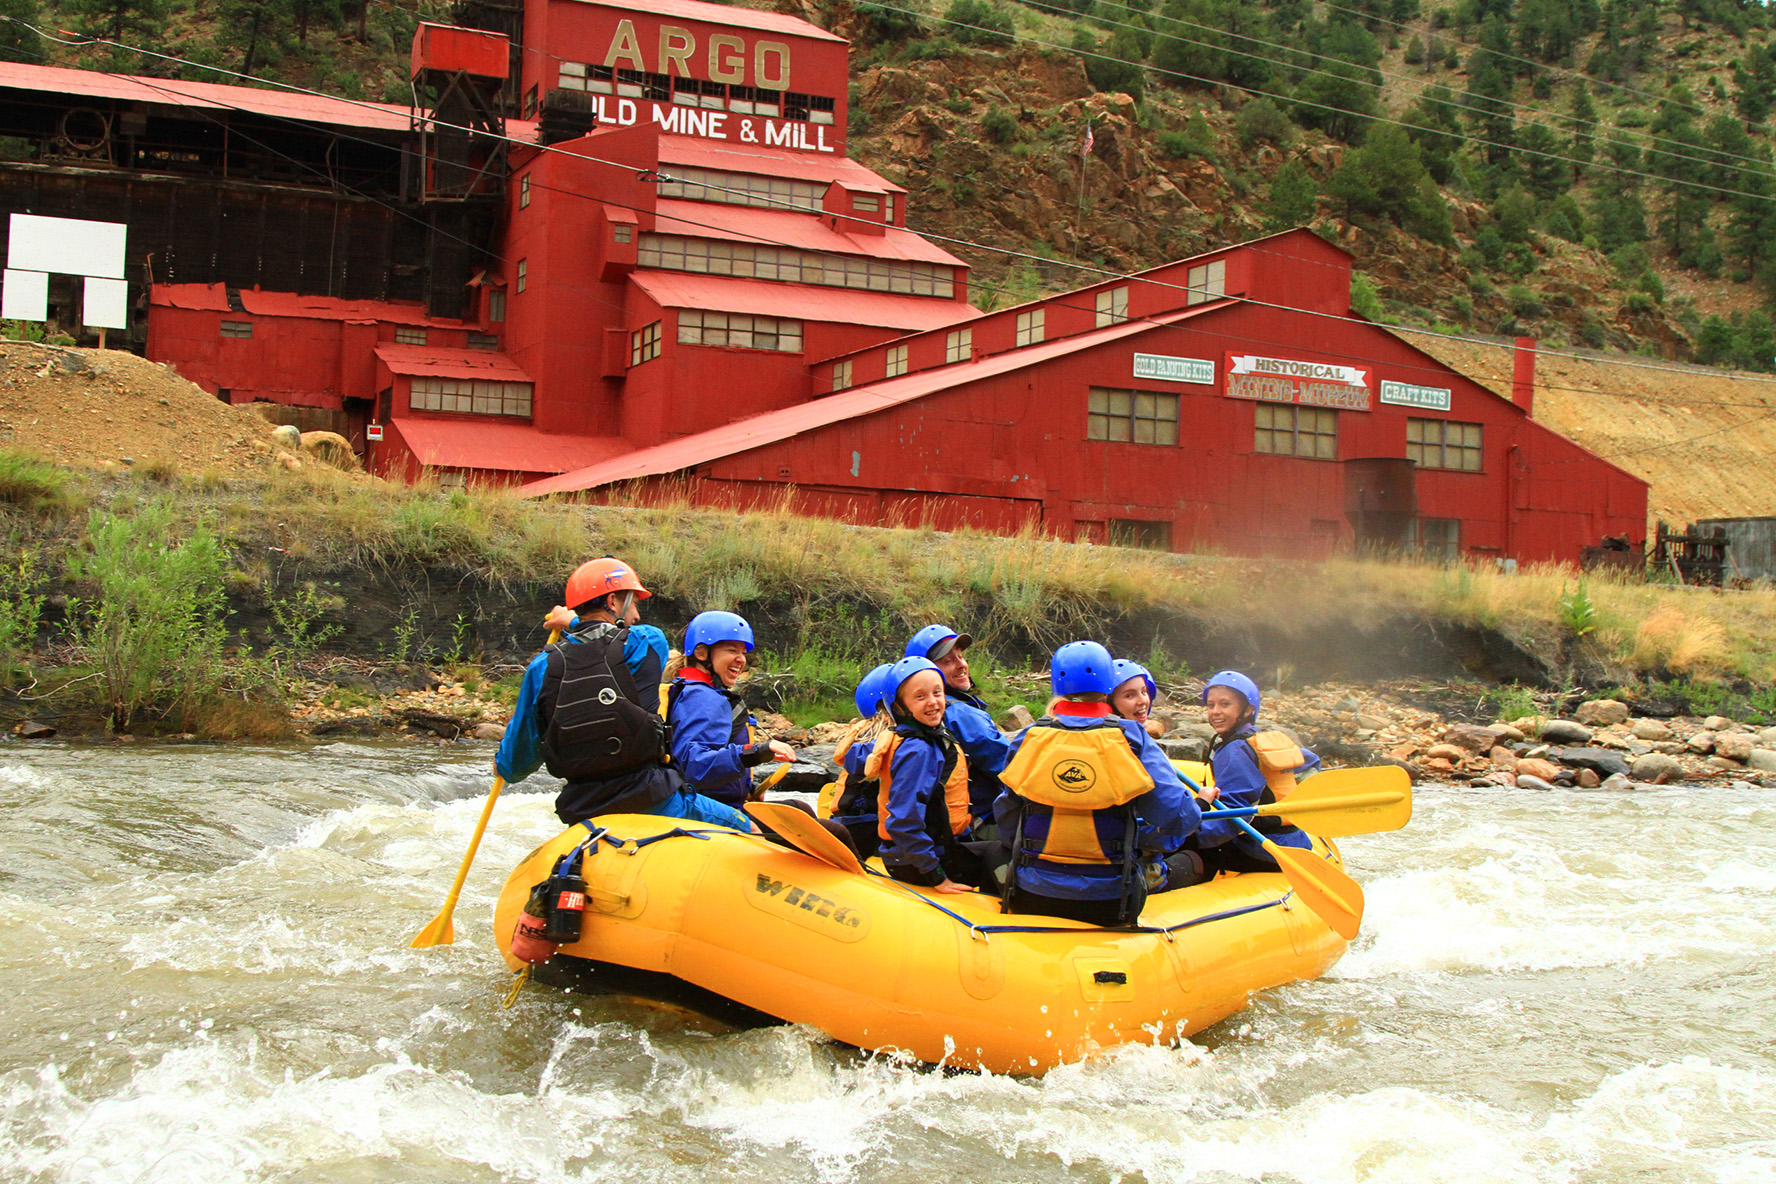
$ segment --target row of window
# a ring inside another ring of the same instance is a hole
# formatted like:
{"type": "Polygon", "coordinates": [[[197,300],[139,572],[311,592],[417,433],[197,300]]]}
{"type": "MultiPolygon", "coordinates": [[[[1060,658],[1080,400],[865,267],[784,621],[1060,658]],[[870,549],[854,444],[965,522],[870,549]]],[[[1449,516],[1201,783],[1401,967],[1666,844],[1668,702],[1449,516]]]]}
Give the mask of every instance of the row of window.
{"type": "Polygon", "coordinates": [[[677,339],[680,344],[745,348],[800,353],[803,347],[803,327],[800,321],[762,316],[698,310],[684,310],[679,313],[677,339]]]}
{"type": "MultiPolygon", "coordinates": [[[[1093,387],[1088,394],[1088,440],[1173,445],[1178,442],[1179,395],[1093,387]]],[[[1337,412],[1330,409],[1261,403],[1254,406],[1254,452],[1330,460],[1337,459],[1337,412]]],[[[1477,472],[1483,469],[1483,425],[1434,419],[1408,418],[1406,457],[1422,468],[1477,472]]]]}
{"type": "Polygon", "coordinates": [[[527,417],[531,415],[533,384],[525,382],[507,382],[426,377],[416,377],[412,380],[410,401],[412,409],[419,410],[527,417]]]}
{"type": "Polygon", "coordinates": [[[659,183],[657,190],[660,197],[707,201],[764,208],[799,210],[814,213],[822,212],[826,185],[790,179],[688,167],[666,166],[668,179],[659,183]]]}
{"type": "MultiPolygon", "coordinates": [[[[424,346],[429,342],[428,331],[425,327],[405,326],[396,326],[393,339],[397,343],[424,346]]],[[[251,339],[254,335],[252,322],[223,320],[220,324],[220,337],[234,339],[251,339]]],[[[467,349],[497,350],[501,344],[497,335],[471,331],[466,336],[467,349]]]]}
{"type": "Polygon", "coordinates": [[[558,82],[560,89],[664,102],[705,109],[831,125],[835,122],[836,101],[832,97],[743,86],[564,60],[559,67],[558,82]]]}
{"type": "Polygon", "coordinates": [[[637,265],[690,272],[787,281],[874,291],[954,297],[954,278],[950,267],[910,261],[889,261],[663,234],[643,234],[638,247],[637,265]]]}

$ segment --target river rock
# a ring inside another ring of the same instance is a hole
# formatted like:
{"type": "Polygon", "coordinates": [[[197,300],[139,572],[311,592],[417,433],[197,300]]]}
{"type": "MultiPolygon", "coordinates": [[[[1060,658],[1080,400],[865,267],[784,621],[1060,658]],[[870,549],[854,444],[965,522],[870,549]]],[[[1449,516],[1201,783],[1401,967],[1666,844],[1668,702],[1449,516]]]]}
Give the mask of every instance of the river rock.
{"type": "Polygon", "coordinates": [[[1426,773],[1434,777],[1442,778],[1453,774],[1456,768],[1456,764],[1445,757],[1427,757],[1423,762],[1423,767],[1426,773]]]}
{"type": "Polygon", "coordinates": [[[1203,722],[1197,721],[1181,721],[1175,723],[1173,730],[1179,737],[1188,737],[1200,740],[1206,745],[1214,740],[1216,734],[1211,726],[1203,722]]]}
{"type": "Polygon", "coordinates": [[[1538,737],[1541,741],[1553,745],[1584,745],[1590,743],[1594,733],[1588,727],[1571,720],[1555,719],[1544,722],[1539,729],[1538,737]]]}
{"type": "Polygon", "coordinates": [[[1518,760],[1516,770],[1519,776],[1528,776],[1551,783],[1560,773],[1559,767],[1550,761],[1537,758],[1523,758],[1518,760]]]}
{"type": "Polygon", "coordinates": [[[1001,729],[1008,732],[1016,732],[1028,727],[1034,722],[1034,718],[1028,709],[1022,704],[1014,704],[1001,715],[998,722],[1001,729]]]}
{"type": "Polygon", "coordinates": [[[1358,729],[1375,732],[1381,731],[1389,727],[1389,721],[1383,717],[1367,714],[1356,714],[1351,722],[1358,729]]]}
{"type": "Polygon", "coordinates": [[[1754,748],[1750,754],[1746,763],[1749,768],[1763,772],[1776,772],[1776,750],[1764,748],[1754,748]]]}
{"type": "Polygon", "coordinates": [[[1717,757],[1737,762],[1742,764],[1748,761],[1755,746],[1753,737],[1746,733],[1734,732],[1716,733],[1714,751],[1717,757]]]}
{"type": "Polygon", "coordinates": [[[1520,743],[1528,740],[1527,734],[1514,724],[1503,721],[1495,721],[1490,727],[1498,734],[1501,742],[1520,743]]]}
{"type": "Polygon", "coordinates": [[[1674,735],[1671,727],[1663,721],[1650,719],[1635,720],[1630,730],[1631,735],[1638,739],[1650,742],[1667,741],[1674,735]]]}
{"type": "Polygon", "coordinates": [[[1579,770],[1575,778],[1575,782],[1580,788],[1593,789],[1600,787],[1602,778],[1593,770],[1589,768],[1584,768],[1579,770]]]}
{"type": "Polygon", "coordinates": [[[1604,779],[1600,787],[1604,791],[1626,791],[1633,789],[1633,782],[1628,777],[1617,774],[1604,779]]]}
{"type": "Polygon", "coordinates": [[[1632,779],[1638,782],[1660,784],[1682,780],[1682,766],[1673,756],[1657,753],[1651,753],[1638,758],[1633,763],[1631,773],[1632,779]]]}
{"type": "Polygon", "coordinates": [[[1703,727],[1708,730],[1716,732],[1737,727],[1736,721],[1720,715],[1712,715],[1703,720],[1703,727]]]}
{"type": "MultiPolygon", "coordinates": [[[[825,784],[834,779],[831,770],[824,765],[799,759],[789,763],[783,777],[772,788],[772,793],[818,793],[825,784]]],[[[775,773],[781,766],[773,764],[763,771],[767,777],[775,773]]]]}
{"type": "Polygon", "coordinates": [[[1612,699],[1587,700],[1580,704],[1575,713],[1575,718],[1582,724],[1605,727],[1625,723],[1630,715],[1626,703],[1612,699]]]}
{"type": "Polygon", "coordinates": [[[477,740],[492,741],[500,741],[504,739],[507,725],[498,724],[484,721],[473,725],[468,732],[469,737],[477,740]]]}
{"type": "Polygon", "coordinates": [[[1156,717],[1150,717],[1142,724],[1150,737],[1157,739],[1164,737],[1168,729],[1164,720],[1156,717]]]}
{"type": "Polygon", "coordinates": [[[1453,744],[1441,743],[1432,746],[1425,753],[1426,758],[1430,760],[1440,760],[1449,762],[1451,766],[1458,766],[1473,754],[1470,750],[1453,744]]]}
{"type": "Polygon", "coordinates": [[[1174,760],[1203,761],[1207,759],[1208,751],[1208,742],[1193,736],[1171,736],[1155,741],[1168,758],[1174,760]]]}
{"type": "Polygon", "coordinates": [[[1476,755],[1489,752],[1497,743],[1501,734],[1493,728],[1461,723],[1457,723],[1449,726],[1443,733],[1441,739],[1443,744],[1458,747],[1476,755]]]}
{"type": "Polygon", "coordinates": [[[1759,745],[1763,747],[1776,748],[1776,727],[1767,727],[1760,730],[1757,734],[1759,745]]]}
{"type": "Polygon", "coordinates": [[[1594,747],[1570,747],[1556,750],[1552,755],[1561,763],[1573,767],[1593,770],[1603,776],[1629,772],[1629,765],[1621,755],[1606,749],[1594,747]]]}
{"type": "Polygon", "coordinates": [[[1535,776],[1519,773],[1516,779],[1517,788],[1544,790],[1552,790],[1556,787],[1550,782],[1535,776]]]}
{"type": "Polygon", "coordinates": [[[1709,756],[1705,762],[1706,768],[1719,772],[1744,772],[1745,766],[1739,762],[1718,756],[1709,756]]]}
{"type": "Polygon", "coordinates": [[[1686,746],[1689,751],[1701,754],[1712,752],[1715,746],[1716,736],[1713,731],[1701,731],[1690,736],[1686,742],[1686,746]]]}
{"type": "Polygon", "coordinates": [[[1503,747],[1494,747],[1489,754],[1489,760],[1494,768],[1506,771],[1514,774],[1518,767],[1519,761],[1516,755],[1508,749],[1503,747]]]}
{"type": "Polygon", "coordinates": [[[14,726],[13,733],[24,739],[47,739],[56,736],[56,729],[52,726],[29,720],[19,722],[14,726]]]}
{"type": "Polygon", "coordinates": [[[271,440],[275,445],[295,451],[300,451],[302,444],[302,432],[294,426],[285,424],[276,426],[270,433],[271,440]]]}

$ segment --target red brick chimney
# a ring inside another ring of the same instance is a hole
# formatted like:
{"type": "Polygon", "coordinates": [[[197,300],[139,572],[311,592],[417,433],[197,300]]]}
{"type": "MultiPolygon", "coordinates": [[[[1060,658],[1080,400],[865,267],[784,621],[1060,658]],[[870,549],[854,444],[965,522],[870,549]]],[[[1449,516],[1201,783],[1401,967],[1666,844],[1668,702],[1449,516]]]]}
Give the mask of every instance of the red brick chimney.
{"type": "Polygon", "coordinates": [[[1527,415],[1533,415],[1534,392],[1536,373],[1536,338],[1516,337],[1515,341],[1514,368],[1512,390],[1512,401],[1524,410],[1527,415]]]}

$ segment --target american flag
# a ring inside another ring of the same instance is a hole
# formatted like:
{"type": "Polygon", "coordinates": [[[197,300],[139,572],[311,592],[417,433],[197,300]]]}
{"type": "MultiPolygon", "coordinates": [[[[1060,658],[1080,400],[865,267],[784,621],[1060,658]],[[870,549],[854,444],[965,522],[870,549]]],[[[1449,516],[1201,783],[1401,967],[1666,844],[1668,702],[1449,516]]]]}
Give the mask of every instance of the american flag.
{"type": "Polygon", "coordinates": [[[1093,149],[1094,141],[1094,135],[1092,126],[1088,120],[1086,127],[1082,145],[1082,156],[1089,155],[1093,149]]]}

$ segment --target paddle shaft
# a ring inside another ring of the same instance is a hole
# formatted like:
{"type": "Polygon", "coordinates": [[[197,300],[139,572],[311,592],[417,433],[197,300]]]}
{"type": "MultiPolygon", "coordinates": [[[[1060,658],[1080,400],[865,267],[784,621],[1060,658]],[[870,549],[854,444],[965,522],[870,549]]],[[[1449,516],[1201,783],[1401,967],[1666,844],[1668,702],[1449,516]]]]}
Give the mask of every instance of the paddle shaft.
{"type": "Polygon", "coordinates": [[[1335,931],[1348,940],[1357,936],[1364,905],[1361,887],[1344,872],[1310,850],[1283,847],[1267,838],[1242,818],[1230,819],[1250,837],[1258,841],[1266,853],[1275,861],[1297,896],[1335,931]]]}

